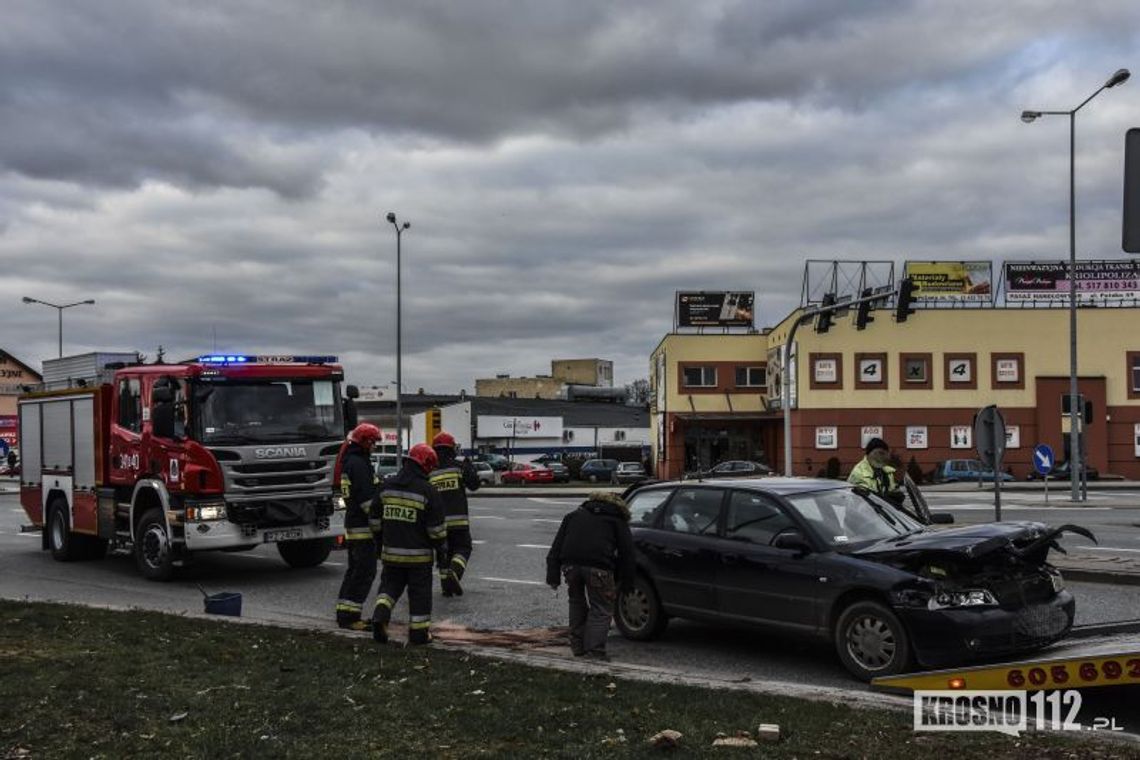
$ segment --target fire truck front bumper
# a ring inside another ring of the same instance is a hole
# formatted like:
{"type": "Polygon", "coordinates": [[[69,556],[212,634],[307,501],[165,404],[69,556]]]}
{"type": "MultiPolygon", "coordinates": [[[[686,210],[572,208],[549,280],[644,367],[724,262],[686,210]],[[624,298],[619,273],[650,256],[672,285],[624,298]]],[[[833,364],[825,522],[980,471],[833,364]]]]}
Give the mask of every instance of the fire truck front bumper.
{"type": "Polygon", "coordinates": [[[186,521],[184,533],[186,548],[191,551],[200,551],[248,548],[258,545],[288,541],[323,539],[334,539],[344,533],[344,512],[338,509],[330,515],[319,517],[316,522],[290,526],[259,527],[234,523],[224,519],[220,520],[186,521]]]}

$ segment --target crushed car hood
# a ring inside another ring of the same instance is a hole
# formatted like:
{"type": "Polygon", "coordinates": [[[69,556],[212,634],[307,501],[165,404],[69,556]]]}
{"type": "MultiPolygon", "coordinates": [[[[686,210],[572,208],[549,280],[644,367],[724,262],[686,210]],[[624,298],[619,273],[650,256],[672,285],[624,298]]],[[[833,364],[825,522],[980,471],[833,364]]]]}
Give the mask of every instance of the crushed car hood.
{"type": "Polygon", "coordinates": [[[1084,536],[1095,542],[1095,536],[1084,527],[1068,524],[1056,527],[1034,522],[1000,522],[938,530],[926,530],[907,536],[879,541],[852,551],[851,555],[873,560],[886,561],[923,555],[949,555],[959,559],[972,560],[981,558],[1000,550],[1007,550],[1016,556],[1043,561],[1050,549],[1064,550],[1055,542],[1065,531],[1084,536]]]}

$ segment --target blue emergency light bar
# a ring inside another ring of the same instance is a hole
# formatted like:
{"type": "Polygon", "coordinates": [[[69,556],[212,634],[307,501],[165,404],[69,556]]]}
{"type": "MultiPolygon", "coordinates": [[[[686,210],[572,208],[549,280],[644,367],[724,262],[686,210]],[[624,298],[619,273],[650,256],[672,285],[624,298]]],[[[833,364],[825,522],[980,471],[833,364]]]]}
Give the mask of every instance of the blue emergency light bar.
{"type": "Polygon", "coordinates": [[[338,363],[338,357],[331,355],[276,355],[268,356],[221,354],[199,356],[196,363],[223,365],[260,364],[329,364],[338,363]]]}

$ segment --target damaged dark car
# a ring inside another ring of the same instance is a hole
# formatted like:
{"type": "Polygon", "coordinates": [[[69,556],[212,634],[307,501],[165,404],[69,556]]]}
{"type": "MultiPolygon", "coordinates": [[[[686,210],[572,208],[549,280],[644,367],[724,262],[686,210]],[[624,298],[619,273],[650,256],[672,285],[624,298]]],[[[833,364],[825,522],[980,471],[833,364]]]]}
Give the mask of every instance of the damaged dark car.
{"type": "Polygon", "coordinates": [[[1065,637],[1073,625],[1075,603],[1060,574],[1047,560],[1063,532],[1094,538],[1085,528],[1069,525],[1054,528],[1035,522],[1007,522],[944,528],[930,524],[953,522],[948,515],[931,514],[913,485],[909,508],[898,508],[860,488],[827,480],[773,478],[762,480],[656,483],[628,493],[638,572],[632,590],[618,601],[615,618],[624,637],[645,641],[661,635],[670,617],[766,627],[829,639],[846,669],[863,681],[920,667],[942,667],[1034,650],[1065,637]]]}

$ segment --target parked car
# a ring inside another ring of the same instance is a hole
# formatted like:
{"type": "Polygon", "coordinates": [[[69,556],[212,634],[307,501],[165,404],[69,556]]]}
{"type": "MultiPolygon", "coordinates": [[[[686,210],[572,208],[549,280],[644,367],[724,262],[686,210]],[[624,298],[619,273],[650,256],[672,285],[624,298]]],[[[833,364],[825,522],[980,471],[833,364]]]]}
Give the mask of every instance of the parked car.
{"type": "Polygon", "coordinates": [[[617,460],[611,459],[592,459],[586,461],[579,470],[579,478],[590,482],[612,482],[613,474],[619,464],[617,460]]]}
{"type": "Polygon", "coordinates": [[[484,461],[491,465],[492,469],[496,472],[503,472],[509,469],[511,463],[507,457],[499,454],[492,453],[477,454],[474,461],[484,461]]]}
{"type": "MultiPolygon", "coordinates": [[[[1071,464],[1066,460],[1055,465],[1047,477],[1051,480],[1069,480],[1071,464]]],[[[1099,479],[1099,471],[1094,467],[1085,462],[1086,478],[1091,481],[1099,479]]],[[[1035,470],[1028,474],[1028,480],[1040,480],[1043,476],[1035,470]]]]}
{"type": "Polygon", "coordinates": [[[510,484],[552,483],[554,478],[553,472],[548,468],[533,464],[523,463],[514,463],[509,470],[500,474],[501,483],[510,484]]]}
{"type": "Polygon", "coordinates": [[[615,484],[625,484],[636,483],[644,480],[648,477],[642,464],[638,462],[621,462],[617,466],[612,475],[612,482],[615,484]]]}
{"type": "Polygon", "coordinates": [[[490,463],[483,461],[475,461],[472,463],[478,476],[480,484],[487,485],[493,485],[496,481],[496,474],[490,463]]]}
{"type": "MultiPolygon", "coordinates": [[[[977,482],[977,481],[994,482],[994,473],[992,469],[984,465],[981,460],[973,459],[952,459],[937,463],[931,481],[938,483],[977,482]]],[[[1014,480],[1013,476],[1006,472],[1001,472],[1001,481],[1006,482],[1014,480]]]]}
{"type": "Polygon", "coordinates": [[[398,463],[397,454],[383,453],[372,453],[370,457],[376,476],[382,479],[389,475],[394,474],[399,470],[398,463]]]}
{"type": "MultiPolygon", "coordinates": [[[[628,495],[637,569],[632,590],[619,597],[615,620],[623,636],[636,640],[652,639],[662,633],[670,616],[758,626],[831,641],[843,665],[860,680],[906,671],[913,666],[938,667],[1037,650],[1068,635],[1076,606],[1058,571],[1047,562],[1047,554],[1064,531],[1092,537],[1086,529],[1071,525],[1055,528],[1033,522],[1006,522],[933,529],[910,514],[849,484],[819,479],[767,478],[712,482],[662,482],[635,489],[628,495]]],[[[924,512],[929,522],[946,522],[943,515],[924,512]]]]}
{"type": "Polygon", "coordinates": [[[553,482],[566,483],[570,482],[570,472],[568,467],[560,461],[554,460],[549,460],[541,464],[551,471],[553,475],[553,482]]]}
{"type": "Polygon", "coordinates": [[[762,463],[744,460],[730,460],[719,463],[710,469],[698,473],[695,477],[702,478],[743,477],[754,477],[770,475],[772,471],[770,467],[762,463]]]}

